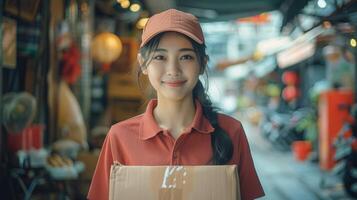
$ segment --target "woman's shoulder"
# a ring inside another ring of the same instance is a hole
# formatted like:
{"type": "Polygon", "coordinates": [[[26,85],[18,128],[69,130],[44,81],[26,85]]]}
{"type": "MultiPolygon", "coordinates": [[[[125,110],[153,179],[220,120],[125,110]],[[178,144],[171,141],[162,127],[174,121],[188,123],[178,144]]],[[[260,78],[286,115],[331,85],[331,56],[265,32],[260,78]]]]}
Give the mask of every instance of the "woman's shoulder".
{"type": "Polygon", "coordinates": [[[231,135],[244,133],[243,128],[241,121],[233,117],[222,113],[218,113],[218,122],[221,128],[226,131],[231,135]]]}
{"type": "Polygon", "coordinates": [[[218,113],[218,120],[220,124],[220,125],[237,126],[241,126],[241,121],[238,119],[226,114],[222,113],[218,113]]]}
{"type": "Polygon", "coordinates": [[[123,133],[138,133],[143,116],[143,114],[141,114],[133,117],[116,123],[112,125],[110,130],[111,134],[115,134],[115,135],[123,133]]]}

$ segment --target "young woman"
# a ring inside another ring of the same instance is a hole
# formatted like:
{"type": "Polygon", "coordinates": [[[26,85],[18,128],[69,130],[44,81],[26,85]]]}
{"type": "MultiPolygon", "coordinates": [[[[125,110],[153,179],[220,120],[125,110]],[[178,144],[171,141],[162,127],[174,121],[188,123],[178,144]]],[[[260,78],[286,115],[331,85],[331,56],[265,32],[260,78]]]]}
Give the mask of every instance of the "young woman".
{"type": "Polygon", "coordinates": [[[149,102],[145,113],[130,119],[123,121],[112,126],[104,143],[92,181],[88,196],[89,199],[108,199],[108,195],[110,168],[115,161],[125,165],[209,165],[236,164],[238,168],[241,196],[242,200],[251,200],[263,196],[264,192],[255,170],[247,139],[241,123],[231,117],[218,113],[213,109],[210,101],[199,78],[205,72],[208,58],[205,52],[205,43],[201,27],[195,16],[174,9],[170,9],[151,17],[143,31],[138,61],[140,65],[140,73],[147,75],[151,84],[156,91],[158,98],[149,102]]]}

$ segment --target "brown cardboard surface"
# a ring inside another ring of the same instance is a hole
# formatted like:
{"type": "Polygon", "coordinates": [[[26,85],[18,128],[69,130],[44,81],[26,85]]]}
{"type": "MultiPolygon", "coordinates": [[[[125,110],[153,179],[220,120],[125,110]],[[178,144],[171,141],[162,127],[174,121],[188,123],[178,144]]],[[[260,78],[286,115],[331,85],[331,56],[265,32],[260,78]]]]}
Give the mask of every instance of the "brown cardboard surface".
{"type": "Polygon", "coordinates": [[[224,165],[190,166],[126,166],[114,164],[111,169],[109,195],[109,200],[143,200],[202,200],[240,200],[239,182],[236,165],[224,165]]]}

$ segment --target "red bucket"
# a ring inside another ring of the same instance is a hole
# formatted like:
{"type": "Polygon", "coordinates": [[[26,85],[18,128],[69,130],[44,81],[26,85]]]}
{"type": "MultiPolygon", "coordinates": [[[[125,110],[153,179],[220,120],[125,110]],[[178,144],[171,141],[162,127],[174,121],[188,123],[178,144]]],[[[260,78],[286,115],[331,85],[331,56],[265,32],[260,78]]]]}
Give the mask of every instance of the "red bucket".
{"type": "Polygon", "coordinates": [[[13,152],[20,150],[41,149],[43,146],[43,134],[44,126],[39,124],[35,124],[37,125],[32,125],[26,128],[22,131],[18,133],[9,133],[7,136],[7,145],[9,150],[13,152]]]}
{"type": "Polygon", "coordinates": [[[295,159],[299,161],[305,161],[308,157],[312,149],[312,146],[310,141],[296,141],[292,143],[292,149],[295,159]]]}

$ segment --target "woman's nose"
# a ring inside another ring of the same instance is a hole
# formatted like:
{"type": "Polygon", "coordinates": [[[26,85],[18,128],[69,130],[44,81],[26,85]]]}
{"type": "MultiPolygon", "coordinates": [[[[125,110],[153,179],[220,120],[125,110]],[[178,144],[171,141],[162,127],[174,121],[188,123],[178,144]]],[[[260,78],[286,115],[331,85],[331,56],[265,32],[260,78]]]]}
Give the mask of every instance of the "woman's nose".
{"type": "Polygon", "coordinates": [[[169,61],[168,64],[166,72],[167,75],[172,76],[179,76],[181,72],[180,69],[179,62],[175,59],[173,59],[169,61]]]}

